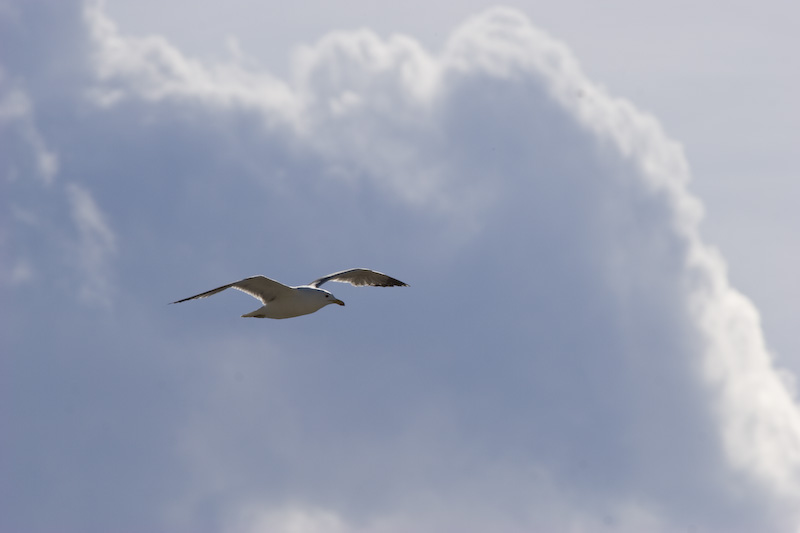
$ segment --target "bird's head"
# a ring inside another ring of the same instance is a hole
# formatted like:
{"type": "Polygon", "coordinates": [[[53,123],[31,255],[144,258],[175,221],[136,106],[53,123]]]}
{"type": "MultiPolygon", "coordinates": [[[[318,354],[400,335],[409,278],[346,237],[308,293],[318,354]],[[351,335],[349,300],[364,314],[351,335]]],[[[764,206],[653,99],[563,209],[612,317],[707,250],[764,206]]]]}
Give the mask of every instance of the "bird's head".
{"type": "Polygon", "coordinates": [[[346,304],[343,301],[338,299],[329,292],[322,289],[317,289],[319,290],[324,294],[324,298],[326,302],[326,306],[328,304],[337,304],[343,306],[346,304]]]}

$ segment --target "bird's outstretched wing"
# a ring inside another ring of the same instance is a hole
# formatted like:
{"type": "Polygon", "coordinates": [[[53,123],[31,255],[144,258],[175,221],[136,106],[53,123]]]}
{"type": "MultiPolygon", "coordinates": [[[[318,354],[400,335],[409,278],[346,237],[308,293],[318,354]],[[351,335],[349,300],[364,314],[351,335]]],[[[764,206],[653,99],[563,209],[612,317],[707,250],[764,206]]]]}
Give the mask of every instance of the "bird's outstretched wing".
{"type": "Polygon", "coordinates": [[[379,286],[383,287],[396,286],[407,286],[407,284],[394,278],[382,273],[367,269],[357,268],[331,274],[318,279],[310,283],[309,286],[317,288],[328,281],[332,281],[348,283],[355,286],[379,286]]]}
{"type": "Polygon", "coordinates": [[[194,299],[205,298],[230,288],[236,289],[246,293],[260,300],[264,305],[273,300],[281,294],[291,292],[291,288],[278,282],[262,276],[253,276],[193,296],[173,302],[172,303],[179,303],[194,299]]]}

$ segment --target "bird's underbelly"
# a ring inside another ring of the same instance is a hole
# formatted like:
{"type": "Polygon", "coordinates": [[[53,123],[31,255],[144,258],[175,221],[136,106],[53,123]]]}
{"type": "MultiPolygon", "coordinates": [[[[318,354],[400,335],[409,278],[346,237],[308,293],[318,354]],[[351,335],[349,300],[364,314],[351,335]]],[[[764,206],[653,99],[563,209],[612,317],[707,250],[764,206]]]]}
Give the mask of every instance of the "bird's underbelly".
{"type": "Polygon", "coordinates": [[[257,310],[242,316],[247,317],[282,319],[300,316],[315,312],[325,305],[314,301],[303,300],[289,301],[281,301],[275,300],[257,310]]]}

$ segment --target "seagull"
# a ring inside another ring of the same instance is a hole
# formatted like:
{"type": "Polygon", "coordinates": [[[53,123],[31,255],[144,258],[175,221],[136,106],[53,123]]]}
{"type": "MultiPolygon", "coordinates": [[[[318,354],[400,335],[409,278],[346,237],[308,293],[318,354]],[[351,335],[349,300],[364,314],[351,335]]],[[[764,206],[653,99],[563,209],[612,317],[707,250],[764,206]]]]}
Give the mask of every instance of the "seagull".
{"type": "Polygon", "coordinates": [[[263,307],[241,316],[247,317],[281,319],[290,318],[313,313],[330,304],[346,305],[343,301],[336,298],[329,292],[319,287],[329,281],[343,282],[356,286],[378,286],[382,287],[399,286],[409,286],[405,283],[375,270],[356,268],[334,273],[317,279],[306,285],[291,287],[263,276],[253,276],[183,299],[170,303],[174,304],[196,299],[205,298],[230,288],[242,291],[258,299],[263,303],[263,307]]]}

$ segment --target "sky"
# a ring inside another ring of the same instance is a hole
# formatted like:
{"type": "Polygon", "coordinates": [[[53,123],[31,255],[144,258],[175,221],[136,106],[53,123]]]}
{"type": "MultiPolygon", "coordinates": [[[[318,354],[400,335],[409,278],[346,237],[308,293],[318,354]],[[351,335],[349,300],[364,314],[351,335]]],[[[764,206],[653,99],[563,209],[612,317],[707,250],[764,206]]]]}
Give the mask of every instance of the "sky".
{"type": "Polygon", "coordinates": [[[694,4],[690,21],[681,5],[619,1],[604,11],[585,2],[445,5],[317,2],[298,7],[242,0],[198,6],[184,2],[0,1],[0,292],[0,425],[0,532],[313,532],[338,533],[584,531],[797,532],[800,528],[800,410],[794,389],[800,362],[791,318],[797,311],[797,198],[798,74],[789,67],[798,37],[789,26],[798,9],[787,2],[733,3],[721,14],[713,2],[694,4]],[[408,288],[327,287],[348,305],[289,320],[242,319],[260,303],[235,290],[175,306],[166,303],[257,273],[294,285],[356,266],[378,269],[410,284],[408,288]]]}

